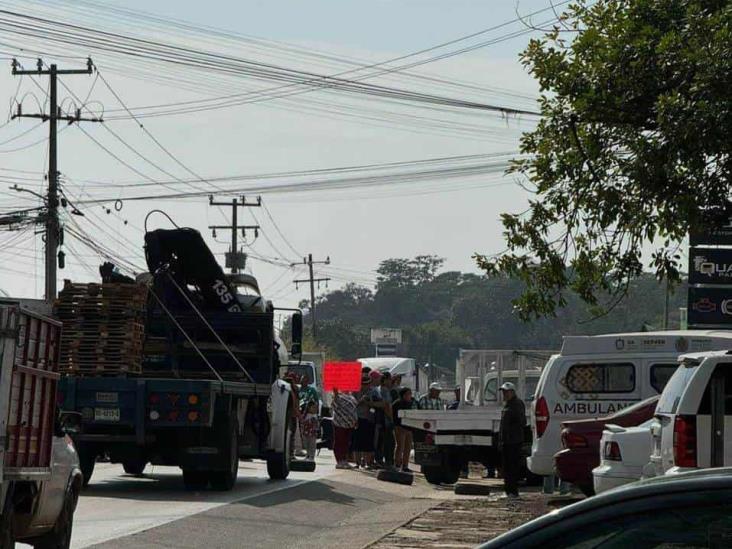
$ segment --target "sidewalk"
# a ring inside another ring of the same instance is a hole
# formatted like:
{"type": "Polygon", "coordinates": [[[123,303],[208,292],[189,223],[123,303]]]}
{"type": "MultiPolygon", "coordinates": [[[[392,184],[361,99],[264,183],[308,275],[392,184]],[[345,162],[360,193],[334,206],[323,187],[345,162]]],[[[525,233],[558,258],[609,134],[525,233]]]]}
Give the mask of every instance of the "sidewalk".
{"type": "Polygon", "coordinates": [[[543,495],[538,488],[523,488],[520,500],[514,501],[497,498],[502,492],[502,482],[498,480],[486,480],[470,479],[470,484],[483,484],[491,486],[492,496],[456,496],[445,490],[446,500],[436,501],[434,506],[415,518],[385,536],[368,548],[371,549],[405,548],[423,549],[428,548],[453,549],[473,547],[554,509],[573,502],[578,499],[543,495]]]}

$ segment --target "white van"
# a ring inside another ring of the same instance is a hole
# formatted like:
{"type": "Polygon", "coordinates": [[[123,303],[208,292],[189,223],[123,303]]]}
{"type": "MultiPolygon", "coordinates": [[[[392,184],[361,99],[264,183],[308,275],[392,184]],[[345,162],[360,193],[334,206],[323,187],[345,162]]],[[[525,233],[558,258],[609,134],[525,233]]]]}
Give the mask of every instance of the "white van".
{"type": "Polygon", "coordinates": [[[531,457],[526,461],[530,470],[537,475],[551,475],[554,471],[554,454],[561,449],[560,424],[564,421],[605,416],[661,392],[678,365],[679,355],[689,352],[732,349],[732,331],[699,331],[666,331],[565,337],[560,354],[553,356],[543,370],[531,410],[531,424],[533,437],[531,457]]]}
{"type": "Polygon", "coordinates": [[[732,465],[732,351],[684,355],[681,359],[681,365],[668,383],[659,400],[651,429],[653,444],[651,458],[655,475],[674,474],[698,468],[720,467],[732,465]]]}

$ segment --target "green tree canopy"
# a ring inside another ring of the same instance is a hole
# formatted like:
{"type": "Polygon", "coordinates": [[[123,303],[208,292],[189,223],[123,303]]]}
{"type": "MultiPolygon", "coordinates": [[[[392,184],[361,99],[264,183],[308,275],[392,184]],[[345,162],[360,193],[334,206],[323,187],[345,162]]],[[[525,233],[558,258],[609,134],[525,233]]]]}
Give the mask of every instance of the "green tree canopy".
{"type": "Polygon", "coordinates": [[[556,29],[531,42],[520,58],[540,84],[542,118],[535,130],[522,136],[521,156],[511,170],[523,176],[534,194],[527,212],[502,215],[508,251],[495,258],[476,255],[478,263],[489,274],[504,274],[522,281],[526,286],[514,302],[522,319],[556,314],[557,308],[566,306],[571,292],[587,303],[608,309],[626,294],[630,281],[644,272],[643,248],[656,248],[648,261],[658,277],[678,281],[681,259],[677,248],[691,227],[700,227],[710,221],[701,213],[726,204],[730,194],[732,111],[732,2],[725,0],[582,0],[570,5],[556,29]]]}

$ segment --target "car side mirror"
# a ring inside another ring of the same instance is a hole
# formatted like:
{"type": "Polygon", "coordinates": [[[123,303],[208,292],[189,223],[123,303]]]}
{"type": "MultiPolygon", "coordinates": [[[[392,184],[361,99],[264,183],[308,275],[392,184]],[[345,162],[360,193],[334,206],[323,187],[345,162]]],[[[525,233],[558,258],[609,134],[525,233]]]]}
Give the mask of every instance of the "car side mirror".
{"type": "Polygon", "coordinates": [[[62,436],[66,434],[75,434],[79,433],[81,429],[82,417],[81,412],[63,411],[59,413],[57,425],[57,436],[62,436]]]}
{"type": "Polygon", "coordinates": [[[290,353],[293,358],[300,359],[302,354],[303,326],[303,318],[302,313],[297,312],[292,315],[292,340],[291,351],[290,353]]]}

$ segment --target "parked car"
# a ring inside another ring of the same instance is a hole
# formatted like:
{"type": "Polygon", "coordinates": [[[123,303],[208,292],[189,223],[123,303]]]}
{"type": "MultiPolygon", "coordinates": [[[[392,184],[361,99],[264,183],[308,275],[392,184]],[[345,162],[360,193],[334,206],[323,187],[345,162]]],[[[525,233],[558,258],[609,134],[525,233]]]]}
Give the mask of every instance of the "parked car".
{"type": "Polygon", "coordinates": [[[531,454],[527,462],[529,469],[537,475],[551,475],[554,471],[554,455],[561,449],[560,426],[563,421],[599,417],[612,414],[635,403],[660,393],[678,365],[678,356],[687,352],[732,348],[732,331],[695,330],[691,331],[666,331],[565,337],[560,354],[554,355],[543,370],[531,410],[533,438],[531,454]]]}
{"type": "Polygon", "coordinates": [[[732,467],[723,469],[702,470],[675,476],[658,477],[629,484],[547,514],[506,533],[480,546],[484,549],[530,549],[534,548],[571,549],[601,548],[606,549],[657,549],[669,547],[700,548],[729,548],[732,529],[732,467]]]}
{"type": "Polygon", "coordinates": [[[593,478],[593,469],[600,464],[600,440],[603,434],[603,430],[608,423],[623,427],[629,427],[638,425],[652,418],[660,396],[656,395],[626,408],[614,414],[604,417],[563,422],[561,426],[561,440],[563,449],[554,456],[556,474],[564,481],[571,483],[578,487],[585,495],[590,496],[594,494],[593,478]]]}
{"type": "Polygon", "coordinates": [[[682,357],[681,365],[669,381],[659,401],[651,430],[653,443],[651,461],[657,475],[674,474],[692,469],[732,465],[732,354],[727,351],[691,354],[682,357]]]}
{"type": "Polygon", "coordinates": [[[652,445],[650,428],[653,420],[650,419],[638,426],[627,428],[612,424],[606,425],[600,443],[601,458],[600,465],[592,471],[595,494],[600,493],[641,479],[644,469],[649,462],[652,445]]]}

